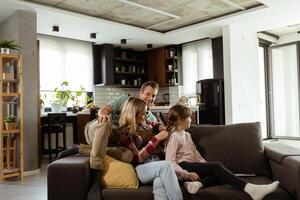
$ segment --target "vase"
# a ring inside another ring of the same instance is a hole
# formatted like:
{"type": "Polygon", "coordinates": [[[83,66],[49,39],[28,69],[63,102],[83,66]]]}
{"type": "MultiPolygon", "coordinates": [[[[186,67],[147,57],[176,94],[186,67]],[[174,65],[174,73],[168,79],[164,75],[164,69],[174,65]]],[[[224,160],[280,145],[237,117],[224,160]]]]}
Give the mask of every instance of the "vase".
{"type": "Polygon", "coordinates": [[[56,113],[58,113],[62,111],[62,107],[64,107],[60,104],[52,103],[51,106],[51,112],[56,113]]]}
{"type": "Polygon", "coordinates": [[[6,130],[12,130],[16,129],[16,127],[17,123],[15,122],[11,123],[7,123],[7,121],[5,124],[6,130]]]}
{"type": "Polygon", "coordinates": [[[10,53],[10,49],[8,48],[1,48],[1,53],[4,54],[9,54],[10,53]]]}

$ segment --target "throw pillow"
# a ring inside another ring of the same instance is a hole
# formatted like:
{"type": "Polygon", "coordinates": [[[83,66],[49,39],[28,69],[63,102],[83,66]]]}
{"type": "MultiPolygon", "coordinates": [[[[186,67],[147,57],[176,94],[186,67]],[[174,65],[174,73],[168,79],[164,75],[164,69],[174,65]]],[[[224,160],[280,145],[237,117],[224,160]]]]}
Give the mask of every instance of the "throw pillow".
{"type": "Polygon", "coordinates": [[[100,182],[102,187],[103,185],[103,188],[126,188],[137,189],[138,187],[139,181],[135,171],[132,165],[131,164],[120,161],[117,160],[109,156],[105,156],[104,163],[104,169],[101,176],[100,177],[100,182]]]}

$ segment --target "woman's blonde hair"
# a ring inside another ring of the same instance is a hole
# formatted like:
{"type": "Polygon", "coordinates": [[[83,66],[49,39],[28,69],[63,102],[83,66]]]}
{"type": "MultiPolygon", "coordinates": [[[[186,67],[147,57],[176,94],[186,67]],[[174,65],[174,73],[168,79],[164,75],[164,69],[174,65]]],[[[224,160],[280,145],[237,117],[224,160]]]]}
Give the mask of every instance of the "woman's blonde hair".
{"type": "Polygon", "coordinates": [[[125,103],[122,108],[119,123],[121,128],[122,127],[126,127],[130,130],[128,131],[133,134],[136,133],[136,129],[137,125],[136,118],[139,112],[145,112],[145,108],[147,108],[147,105],[145,101],[141,99],[134,97],[129,97],[129,98],[125,103]]]}
{"type": "Polygon", "coordinates": [[[187,118],[192,116],[192,110],[189,108],[185,106],[180,104],[175,104],[177,105],[172,106],[169,111],[168,114],[168,126],[167,130],[170,132],[177,124],[178,121],[181,120],[185,120],[187,118]]]}

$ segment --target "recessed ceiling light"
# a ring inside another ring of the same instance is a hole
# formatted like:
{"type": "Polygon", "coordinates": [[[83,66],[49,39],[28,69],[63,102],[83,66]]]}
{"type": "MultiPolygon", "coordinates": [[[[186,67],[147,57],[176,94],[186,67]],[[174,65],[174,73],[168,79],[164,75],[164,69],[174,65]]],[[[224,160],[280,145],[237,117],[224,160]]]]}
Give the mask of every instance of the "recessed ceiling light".
{"type": "Polygon", "coordinates": [[[127,42],[127,40],[125,39],[121,39],[121,44],[126,44],[127,42]]]}
{"type": "Polygon", "coordinates": [[[59,32],[59,26],[58,25],[54,25],[52,28],[52,31],[55,32],[59,32]]]}
{"type": "Polygon", "coordinates": [[[96,33],[90,33],[90,39],[96,39],[96,33]]]}

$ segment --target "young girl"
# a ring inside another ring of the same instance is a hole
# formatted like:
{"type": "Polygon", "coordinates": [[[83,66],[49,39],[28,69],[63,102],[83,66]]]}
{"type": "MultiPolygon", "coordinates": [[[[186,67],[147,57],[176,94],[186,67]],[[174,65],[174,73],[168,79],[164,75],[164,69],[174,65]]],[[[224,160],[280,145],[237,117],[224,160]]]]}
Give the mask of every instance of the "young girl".
{"type": "Polygon", "coordinates": [[[168,136],[168,132],[164,130],[155,135],[151,139],[146,145],[142,147],[143,142],[140,135],[139,136],[139,131],[146,131],[142,125],[144,121],[147,114],[147,104],[142,100],[138,98],[130,97],[124,105],[122,109],[119,124],[120,122],[120,128],[113,130],[116,135],[124,146],[131,150],[133,154],[133,164],[137,165],[135,169],[140,180],[144,184],[153,182],[153,187],[154,199],[159,200],[181,200],[183,199],[180,187],[174,170],[170,162],[166,161],[160,161],[144,163],[150,155],[154,153],[157,146],[160,142],[164,140],[168,136]]]}
{"type": "Polygon", "coordinates": [[[176,174],[180,180],[184,180],[184,186],[189,193],[195,194],[201,188],[223,184],[228,184],[237,189],[246,192],[251,196],[253,200],[261,200],[266,195],[274,191],[278,186],[280,182],[276,181],[267,185],[257,185],[245,182],[244,180],[236,176],[226,168],[219,162],[206,162],[197,150],[195,145],[192,140],[191,135],[184,130],[190,127],[192,111],[187,107],[178,104],[173,106],[168,113],[169,128],[173,128],[170,136],[169,137],[166,149],[166,160],[170,160],[175,169],[176,174]]]}

